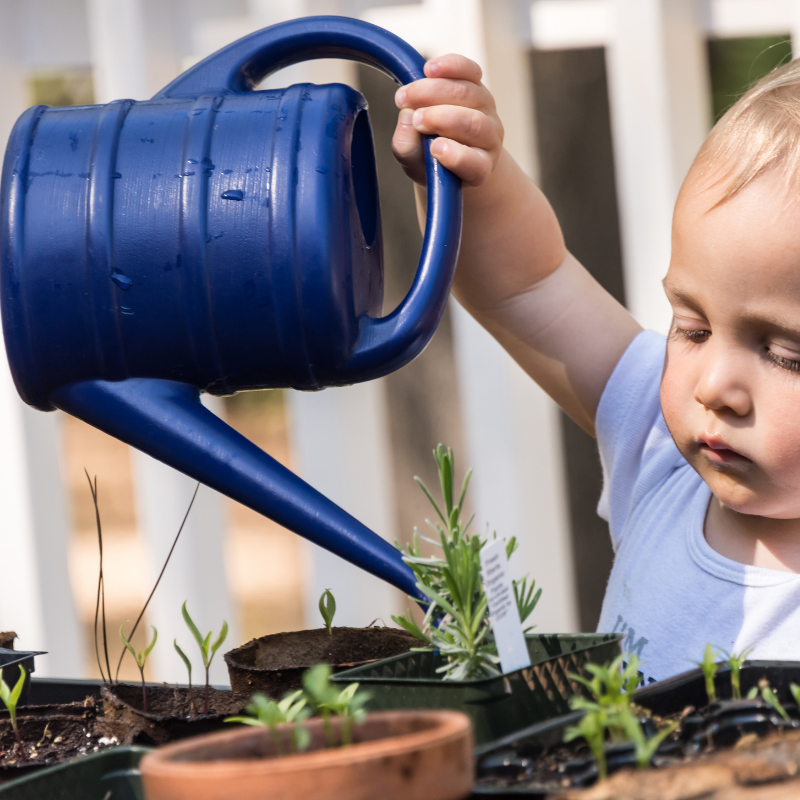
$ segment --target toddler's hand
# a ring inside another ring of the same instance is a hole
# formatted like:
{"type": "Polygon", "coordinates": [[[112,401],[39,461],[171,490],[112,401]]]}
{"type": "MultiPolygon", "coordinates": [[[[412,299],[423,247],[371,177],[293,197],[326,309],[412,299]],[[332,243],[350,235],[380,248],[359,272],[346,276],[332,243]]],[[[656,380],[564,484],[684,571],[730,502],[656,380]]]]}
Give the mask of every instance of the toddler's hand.
{"type": "Polygon", "coordinates": [[[436,136],[431,145],[431,152],[441,164],[455,173],[468,186],[480,186],[489,178],[502,152],[503,128],[496,111],[493,97],[480,81],[482,73],[479,65],[464,56],[449,54],[427,62],[424,69],[426,77],[398,89],[394,99],[400,111],[392,143],[394,155],[412,180],[424,186],[425,176],[421,133],[436,136]]]}

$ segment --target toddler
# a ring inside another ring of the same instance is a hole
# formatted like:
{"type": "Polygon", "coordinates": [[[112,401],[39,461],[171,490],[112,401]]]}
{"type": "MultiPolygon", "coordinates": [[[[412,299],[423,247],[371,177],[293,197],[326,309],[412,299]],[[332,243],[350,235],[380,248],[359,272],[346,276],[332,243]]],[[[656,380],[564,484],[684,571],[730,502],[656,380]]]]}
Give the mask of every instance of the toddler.
{"type": "Polygon", "coordinates": [[[681,189],[674,212],[672,257],[663,284],[674,315],[668,337],[642,330],[628,312],[567,252],[559,226],[547,200],[502,148],[503,130],[477,64],[461,56],[450,55],[427,62],[426,78],[397,90],[399,117],[393,143],[395,155],[417,185],[418,203],[425,203],[420,134],[433,134],[432,154],[464,181],[464,232],[453,294],[579,425],[598,439],[605,485],[598,512],[609,522],[615,556],[598,630],[628,632],[648,680],[659,680],[690,669],[689,659],[701,659],[707,641],[730,653],[752,648],[751,659],[800,659],[800,60],[765,76],[727,112],[704,143],[681,189]]]}

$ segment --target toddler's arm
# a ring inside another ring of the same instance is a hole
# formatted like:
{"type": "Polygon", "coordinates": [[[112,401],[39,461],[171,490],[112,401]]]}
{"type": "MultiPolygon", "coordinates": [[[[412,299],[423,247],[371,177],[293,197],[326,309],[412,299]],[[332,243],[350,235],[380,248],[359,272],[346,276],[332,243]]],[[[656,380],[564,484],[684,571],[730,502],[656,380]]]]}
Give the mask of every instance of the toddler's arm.
{"type": "Polygon", "coordinates": [[[393,140],[394,154],[417,185],[417,201],[424,221],[424,165],[421,153],[421,133],[436,135],[431,147],[436,158],[464,181],[464,221],[460,254],[453,292],[459,301],[578,424],[593,435],[597,406],[606,383],[622,353],[641,329],[627,311],[567,252],[557,219],[545,197],[502,147],[503,131],[491,94],[481,83],[480,66],[463,56],[449,55],[427,62],[425,69],[426,78],[398,89],[396,100],[400,112],[393,140]]]}

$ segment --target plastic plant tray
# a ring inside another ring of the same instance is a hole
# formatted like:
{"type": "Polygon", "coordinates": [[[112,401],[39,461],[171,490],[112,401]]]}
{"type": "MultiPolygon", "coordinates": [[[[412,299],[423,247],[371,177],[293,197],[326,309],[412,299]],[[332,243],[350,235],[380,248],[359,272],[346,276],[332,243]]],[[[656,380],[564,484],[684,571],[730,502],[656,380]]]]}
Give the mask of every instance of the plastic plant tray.
{"type": "MultiPolygon", "coordinates": [[[[638,690],[635,695],[635,702],[661,717],[681,712],[688,705],[700,708],[708,704],[704,677],[700,669],[694,669],[638,690]]],[[[582,716],[582,712],[578,711],[520,730],[497,741],[476,748],[477,767],[479,772],[482,758],[498,753],[509,747],[525,746],[532,750],[545,749],[561,742],[566,728],[576,724],[582,716]]],[[[741,689],[743,696],[763,678],[767,679],[781,702],[793,703],[788,686],[793,682],[800,684],[800,662],[747,661],[742,668],[740,676],[741,689]]],[[[553,792],[553,787],[525,788],[478,786],[473,791],[473,798],[491,796],[496,800],[521,797],[540,797],[553,792]]],[[[714,679],[718,698],[726,699],[731,696],[730,671],[726,665],[720,665],[714,679]]]]}
{"type": "Polygon", "coordinates": [[[26,677],[18,704],[25,705],[30,703],[31,674],[35,671],[34,656],[43,655],[47,653],[34,651],[18,651],[4,648],[0,648],[0,666],[5,683],[12,688],[16,685],[20,674],[20,665],[26,670],[26,677]]]}
{"type": "Polygon", "coordinates": [[[462,711],[472,719],[476,746],[480,746],[537,723],[569,713],[569,697],[586,693],[585,687],[568,677],[572,673],[589,676],[584,669],[586,662],[608,662],[620,653],[621,634],[541,634],[526,636],[532,666],[498,677],[465,681],[444,681],[435,670],[445,662],[435,652],[411,652],[338,673],[331,680],[342,685],[357,681],[373,695],[368,707],[373,710],[425,708],[445,708],[462,711]]]}
{"type": "Polygon", "coordinates": [[[43,769],[27,776],[15,779],[0,786],[0,799],[5,800],[116,800],[145,800],[138,767],[141,758],[150,748],[134,746],[115,748],[43,769]]]}
{"type": "Polygon", "coordinates": [[[40,678],[33,677],[30,683],[30,693],[26,705],[37,705],[64,704],[76,702],[83,702],[87,696],[94,696],[99,697],[102,682],[95,680],[40,678]]]}

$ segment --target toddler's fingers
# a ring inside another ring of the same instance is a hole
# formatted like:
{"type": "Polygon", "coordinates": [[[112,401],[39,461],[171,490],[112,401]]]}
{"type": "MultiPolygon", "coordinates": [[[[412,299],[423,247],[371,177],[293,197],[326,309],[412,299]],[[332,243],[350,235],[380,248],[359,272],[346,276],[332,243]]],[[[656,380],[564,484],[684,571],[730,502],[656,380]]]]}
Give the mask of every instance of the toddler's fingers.
{"type": "Polygon", "coordinates": [[[395,102],[398,108],[417,108],[444,104],[466,107],[494,112],[495,106],[493,97],[484,86],[464,80],[434,79],[422,79],[398,88],[395,97],[395,102]]]}
{"type": "Polygon", "coordinates": [[[480,186],[488,179],[492,171],[492,159],[489,153],[479,148],[472,148],[449,139],[439,137],[431,143],[431,151],[440,163],[454,173],[468,186],[480,186]]]}
{"type": "Polygon", "coordinates": [[[413,112],[409,109],[402,109],[398,116],[398,121],[392,141],[393,154],[410,178],[423,186],[426,180],[421,134],[415,129],[412,123],[413,112]]]}
{"type": "Polygon", "coordinates": [[[503,136],[502,125],[498,119],[490,117],[480,111],[454,106],[441,105],[428,108],[420,108],[413,112],[412,120],[414,128],[422,134],[434,135],[455,140],[463,144],[488,150],[499,150],[503,136]]]}
{"type": "Polygon", "coordinates": [[[462,55],[451,53],[428,61],[424,68],[425,75],[430,78],[441,78],[462,79],[479,84],[482,77],[482,70],[476,62],[462,55]]]}

